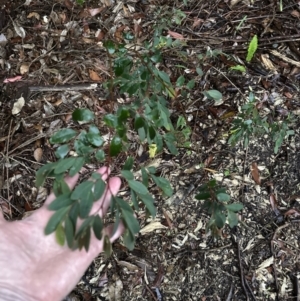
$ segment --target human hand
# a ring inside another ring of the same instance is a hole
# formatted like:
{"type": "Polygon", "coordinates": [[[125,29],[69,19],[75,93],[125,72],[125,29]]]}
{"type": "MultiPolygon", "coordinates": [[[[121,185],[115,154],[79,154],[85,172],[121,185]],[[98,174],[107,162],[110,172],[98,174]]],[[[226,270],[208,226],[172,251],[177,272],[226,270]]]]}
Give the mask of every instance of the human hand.
{"type": "MultiPolygon", "coordinates": [[[[47,223],[54,212],[47,209],[48,205],[55,199],[55,195],[51,193],[43,206],[26,219],[19,221],[9,222],[5,220],[0,211],[0,299],[3,301],[8,300],[21,301],[48,301],[57,301],[61,300],[73,289],[95,257],[103,250],[103,238],[100,242],[92,233],[91,238],[89,251],[86,253],[85,249],[72,251],[67,245],[62,247],[56,242],[54,233],[45,237],[44,230],[47,223]]],[[[119,178],[115,177],[108,179],[110,171],[108,168],[104,167],[97,171],[102,175],[102,179],[107,182],[107,191],[100,200],[94,203],[91,214],[95,214],[101,203],[103,210],[99,213],[101,218],[106,214],[112,195],[116,195],[120,188],[121,182],[119,178]]],[[[104,234],[109,236],[111,242],[115,241],[122,233],[124,228],[121,223],[112,237],[111,235],[113,226],[109,226],[104,229],[104,234]]],[[[66,182],[72,190],[75,186],[78,179],[78,175],[71,178],[66,178],[66,182]]]]}

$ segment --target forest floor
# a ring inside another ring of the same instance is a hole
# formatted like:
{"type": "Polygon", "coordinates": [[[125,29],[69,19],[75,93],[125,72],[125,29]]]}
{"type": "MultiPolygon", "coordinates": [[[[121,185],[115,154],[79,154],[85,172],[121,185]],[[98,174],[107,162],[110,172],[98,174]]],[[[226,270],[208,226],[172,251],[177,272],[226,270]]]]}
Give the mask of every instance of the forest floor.
{"type": "MultiPolygon", "coordinates": [[[[113,255],[108,259],[100,254],[73,291],[65,300],[125,300],[239,301],[248,300],[300,300],[300,118],[300,3],[295,0],[283,1],[264,0],[251,2],[235,0],[221,1],[188,0],[184,1],[136,0],[129,1],[97,0],[87,1],[81,6],[69,0],[0,1],[0,207],[7,219],[22,219],[26,213],[41,207],[51,188],[50,182],[42,189],[37,189],[34,184],[36,170],[48,161],[55,161],[54,150],[48,141],[52,133],[62,127],[69,126],[71,112],[78,107],[86,107],[101,115],[117,109],[118,102],[124,95],[118,94],[115,105],[111,106],[102,85],[110,76],[103,41],[110,39],[126,43],[123,33],[132,33],[137,44],[152,40],[154,28],[165,20],[165,35],[186,42],[181,48],[163,50],[164,60],[161,66],[175,84],[182,66],[192,79],[196,68],[201,68],[203,76],[195,75],[196,83],[187,99],[180,99],[171,105],[175,116],[183,115],[188,117],[188,125],[191,129],[191,149],[181,148],[178,156],[171,156],[167,150],[152,160],[135,150],[129,150],[129,154],[140,159],[141,165],[156,165],[160,173],[170,180],[175,192],[172,198],[164,198],[154,191],[158,213],[153,222],[142,214],[138,215],[142,230],[137,238],[135,249],[129,253],[120,240],[113,245],[113,255]],[[241,142],[233,147],[228,144],[231,123],[247,100],[250,90],[255,95],[260,113],[267,117],[269,122],[285,122],[289,113],[294,117],[287,125],[295,134],[284,140],[277,154],[274,153],[275,142],[267,135],[252,138],[245,149],[241,142]],[[194,197],[199,186],[213,177],[226,188],[232,200],[243,204],[239,225],[232,230],[227,226],[220,231],[220,237],[216,239],[206,232],[206,225],[210,217],[194,197]],[[248,45],[254,35],[258,36],[258,48],[251,63],[246,63],[248,45]],[[222,102],[215,103],[205,99],[201,91],[215,89],[223,94],[222,102]],[[246,72],[242,73],[231,69],[238,62],[245,64],[246,72]],[[91,84],[96,84],[95,89],[86,89],[91,84]]],[[[118,157],[111,167],[113,174],[119,174],[119,167],[126,158],[118,157]]],[[[98,167],[90,165],[86,168],[91,171],[98,167]]]]}

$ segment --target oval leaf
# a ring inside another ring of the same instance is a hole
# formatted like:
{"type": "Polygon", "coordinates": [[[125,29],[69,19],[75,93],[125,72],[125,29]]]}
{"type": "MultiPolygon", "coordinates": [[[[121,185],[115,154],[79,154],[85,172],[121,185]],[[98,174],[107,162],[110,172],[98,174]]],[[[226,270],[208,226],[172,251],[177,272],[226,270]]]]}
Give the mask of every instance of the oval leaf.
{"type": "Polygon", "coordinates": [[[88,122],[94,120],[94,113],[91,111],[87,109],[80,109],[78,108],[73,112],[72,117],[74,121],[83,121],[88,122]]]}

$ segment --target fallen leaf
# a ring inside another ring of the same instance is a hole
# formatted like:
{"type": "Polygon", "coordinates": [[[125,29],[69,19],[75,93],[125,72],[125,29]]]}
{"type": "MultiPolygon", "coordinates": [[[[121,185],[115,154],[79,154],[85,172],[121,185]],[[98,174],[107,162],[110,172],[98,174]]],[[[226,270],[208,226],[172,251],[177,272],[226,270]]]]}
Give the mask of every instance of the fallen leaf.
{"type": "Polygon", "coordinates": [[[289,216],[293,215],[293,217],[297,217],[300,216],[300,212],[298,210],[294,209],[289,209],[288,211],[284,213],[284,216],[289,216]]]}
{"type": "Polygon", "coordinates": [[[89,13],[91,16],[95,16],[104,10],[104,7],[99,7],[101,8],[88,9],[89,13]]]}
{"type": "Polygon", "coordinates": [[[204,20],[199,18],[194,18],[194,23],[193,21],[192,27],[193,29],[197,27],[202,23],[204,22],[204,20]]]}
{"type": "Polygon", "coordinates": [[[274,257],[273,256],[267,259],[261,263],[256,271],[258,271],[262,269],[266,268],[273,264],[274,260],[274,257]]]}
{"type": "Polygon", "coordinates": [[[29,69],[29,64],[25,63],[23,63],[20,67],[20,74],[22,74],[22,75],[26,73],[28,73],[29,69]]]}
{"type": "Polygon", "coordinates": [[[183,35],[169,30],[168,33],[169,35],[176,39],[178,39],[183,40],[184,38],[184,36],[183,35]]]}
{"type": "Polygon", "coordinates": [[[35,18],[38,20],[40,20],[40,15],[39,14],[35,12],[32,12],[28,14],[27,18],[29,19],[34,17],[35,18]]]}
{"type": "Polygon", "coordinates": [[[259,172],[258,167],[256,162],[253,162],[252,164],[252,168],[251,173],[254,180],[257,185],[260,185],[261,183],[260,175],[259,172]]]}
{"type": "Polygon", "coordinates": [[[13,116],[14,115],[16,115],[21,112],[22,109],[25,104],[25,99],[22,97],[21,97],[14,103],[12,111],[13,116]]]}
{"type": "Polygon", "coordinates": [[[90,69],[89,71],[89,75],[92,80],[95,81],[102,81],[102,78],[94,71],[90,69]]]}
{"type": "Polygon", "coordinates": [[[163,225],[159,222],[158,221],[154,221],[147,225],[143,228],[140,231],[140,232],[142,235],[153,232],[154,231],[160,229],[165,229],[169,228],[163,225]]]}

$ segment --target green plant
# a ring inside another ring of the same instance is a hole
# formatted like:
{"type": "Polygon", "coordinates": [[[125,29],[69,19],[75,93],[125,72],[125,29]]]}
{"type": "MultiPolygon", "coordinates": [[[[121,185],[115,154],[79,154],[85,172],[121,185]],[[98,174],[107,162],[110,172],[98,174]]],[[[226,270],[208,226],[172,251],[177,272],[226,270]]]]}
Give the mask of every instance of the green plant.
{"type": "Polygon", "coordinates": [[[234,118],[230,132],[230,137],[228,143],[232,145],[236,145],[239,141],[243,142],[245,148],[247,147],[252,137],[258,137],[264,134],[270,135],[272,139],[275,143],[274,152],[276,154],[282,144],[284,139],[291,135],[294,135],[294,131],[288,129],[290,124],[291,116],[282,121],[280,121],[269,123],[268,120],[268,116],[262,116],[258,109],[259,105],[256,101],[254,94],[250,91],[249,97],[249,101],[241,107],[241,112],[234,118]]]}
{"type": "Polygon", "coordinates": [[[257,50],[258,46],[258,40],[257,35],[254,35],[250,42],[247,50],[247,54],[246,61],[249,62],[251,61],[253,57],[257,50]]]}
{"type": "MultiPolygon", "coordinates": [[[[96,161],[108,163],[116,156],[123,152],[129,151],[131,142],[127,138],[128,129],[134,129],[139,137],[139,143],[154,146],[155,152],[161,152],[165,145],[172,154],[177,154],[176,141],[175,135],[177,130],[183,130],[183,139],[188,137],[189,133],[181,116],[175,130],[170,119],[170,112],[168,108],[168,98],[174,98],[175,91],[167,73],[157,68],[156,65],[162,60],[160,47],[161,39],[155,38],[152,44],[146,42],[144,50],[138,53],[112,41],[108,41],[104,44],[106,49],[111,69],[111,79],[104,86],[107,90],[109,97],[117,92],[125,94],[132,99],[129,104],[120,106],[116,112],[105,115],[99,125],[109,130],[109,141],[105,142],[98,125],[92,123],[95,115],[87,109],[76,109],[72,115],[74,122],[84,123],[85,130],[77,130],[67,128],[61,129],[51,137],[50,141],[56,148],[55,154],[57,158],[56,162],[46,164],[37,172],[36,181],[37,186],[42,186],[47,178],[54,178],[54,191],[56,198],[49,208],[55,212],[49,221],[45,230],[46,235],[55,232],[58,243],[64,244],[66,239],[69,248],[84,248],[88,250],[92,230],[97,238],[101,239],[103,222],[98,215],[90,216],[90,212],[93,204],[105,191],[106,183],[102,181],[97,173],[92,174],[91,179],[80,183],[72,192],[63,180],[66,174],[73,176],[87,163],[96,161]],[[84,220],[80,228],[76,229],[77,218],[84,220]],[[71,151],[75,152],[76,156],[70,155],[71,151]]],[[[136,181],[133,172],[134,162],[133,157],[128,157],[120,173],[127,182],[130,189],[130,200],[124,200],[118,197],[113,197],[110,206],[112,218],[118,223],[122,220],[126,229],[123,238],[125,245],[130,249],[134,249],[135,235],[139,230],[139,224],[133,212],[145,207],[147,214],[154,216],[156,212],[153,199],[148,189],[150,181],[159,187],[163,195],[171,196],[173,191],[169,182],[165,179],[156,175],[156,171],[153,167],[141,168],[142,181],[136,181]]],[[[106,252],[110,250],[109,240],[106,239],[106,252]]],[[[131,39],[130,34],[126,38],[131,39]]]]}
{"type": "Polygon", "coordinates": [[[203,185],[199,188],[199,193],[194,197],[198,200],[204,201],[202,208],[207,211],[210,216],[211,216],[209,221],[206,226],[206,231],[211,231],[213,235],[219,236],[219,230],[223,228],[227,221],[231,228],[238,224],[238,219],[237,212],[243,209],[243,205],[239,203],[233,203],[229,204],[230,199],[230,195],[227,193],[225,188],[218,185],[214,178],[207,183],[203,185]]]}
{"type": "MultiPolygon", "coordinates": [[[[247,63],[249,63],[252,59],[257,50],[258,46],[258,40],[257,35],[254,35],[250,42],[248,46],[246,60],[247,63]]],[[[239,71],[243,73],[246,72],[246,68],[242,65],[236,65],[229,68],[232,70],[234,70],[239,71]]]]}

